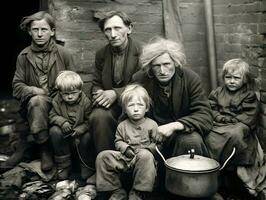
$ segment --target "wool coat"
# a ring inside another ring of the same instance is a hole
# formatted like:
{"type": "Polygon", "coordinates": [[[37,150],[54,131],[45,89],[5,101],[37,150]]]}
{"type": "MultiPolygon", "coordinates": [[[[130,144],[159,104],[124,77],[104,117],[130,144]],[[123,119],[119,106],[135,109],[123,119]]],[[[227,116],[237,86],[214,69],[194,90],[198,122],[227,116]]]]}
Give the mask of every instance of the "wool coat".
{"type": "MultiPolygon", "coordinates": [[[[107,90],[114,89],[117,94],[117,96],[120,96],[124,87],[116,88],[113,85],[112,61],[112,58],[111,45],[109,44],[104,47],[98,51],[96,52],[95,63],[94,75],[92,91],[96,91],[100,89],[107,90]]],[[[128,38],[128,49],[125,56],[125,62],[123,72],[123,79],[124,77],[123,84],[124,86],[128,84],[131,80],[133,74],[139,70],[139,55],[141,51],[141,45],[137,42],[133,40],[130,38],[128,38]]]]}
{"type": "MultiPolygon", "coordinates": [[[[72,124],[73,126],[73,130],[78,130],[78,132],[84,134],[84,133],[89,131],[89,117],[92,110],[92,103],[90,99],[86,96],[84,92],[82,92],[80,97],[77,103],[75,104],[76,108],[76,119],[74,124],[72,124]]],[[[49,115],[49,120],[51,125],[57,125],[58,127],[62,127],[62,125],[66,122],[70,122],[71,120],[69,119],[68,110],[68,104],[64,102],[59,93],[54,98],[52,102],[53,107],[52,108],[49,115]]]]}
{"type": "MultiPolygon", "coordinates": [[[[175,73],[171,79],[172,83],[172,89],[171,102],[172,112],[173,121],[178,121],[182,123],[185,127],[184,132],[191,132],[195,131],[202,135],[202,136],[206,134],[211,130],[212,126],[212,116],[209,102],[201,85],[200,79],[198,75],[190,69],[182,67],[176,67],[175,73]]],[[[147,90],[153,102],[156,102],[157,98],[153,98],[158,90],[158,82],[154,76],[142,70],[133,75],[133,81],[142,84],[147,90]]]]}
{"type": "Polygon", "coordinates": [[[235,156],[231,159],[230,163],[234,165],[249,165],[254,163],[255,156],[257,144],[255,137],[255,130],[257,118],[258,110],[258,103],[256,95],[254,91],[248,89],[245,84],[242,88],[235,92],[230,92],[225,86],[219,87],[211,92],[209,96],[209,100],[211,105],[214,118],[214,125],[212,130],[206,138],[206,144],[208,147],[213,158],[214,158],[223,164],[228,157],[229,157],[235,146],[236,149],[235,156]]]}
{"type": "MultiPolygon", "coordinates": [[[[21,101],[21,103],[26,103],[31,97],[35,96],[32,86],[41,88],[36,70],[37,66],[35,62],[34,53],[29,46],[24,49],[18,56],[16,64],[16,69],[12,84],[13,86],[13,96],[21,101]]],[[[71,53],[67,49],[62,46],[56,44],[51,53],[48,66],[48,89],[51,97],[55,96],[55,90],[54,83],[55,85],[55,80],[59,72],[63,70],[69,70],[73,69],[74,65],[73,59],[71,53]]]]}

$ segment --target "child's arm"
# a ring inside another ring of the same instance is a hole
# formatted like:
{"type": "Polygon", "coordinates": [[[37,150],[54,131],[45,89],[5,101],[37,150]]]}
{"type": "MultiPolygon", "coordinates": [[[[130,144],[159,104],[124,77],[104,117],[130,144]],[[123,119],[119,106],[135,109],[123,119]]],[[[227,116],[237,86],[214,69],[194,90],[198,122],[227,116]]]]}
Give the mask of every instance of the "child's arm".
{"type": "Polygon", "coordinates": [[[245,124],[252,129],[256,124],[257,117],[258,111],[258,103],[257,98],[255,92],[251,91],[247,94],[247,95],[245,99],[243,101],[241,107],[242,105],[242,110],[241,114],[237,115],[235,118],[236,120],[245,124]]]}
{"type": "Polygon", "coordinates": [[[120,123],[117,128],[115,135],[115,148],[122,153],[125,154],[125,151],[128,149],[126,148],[130,148],[129,144],[126,143],[125,140],[123,132],[123,128],[121,123],[120,123]]]}
{"type": "Polygon", "coordinates": [[[155,121],[153,127],[150,131],[149,134],[151,142],[151,144],[146,148],[151,151],[154,156],[156,152],[156,147],[157,145],[158,149],[162,149],[162,142],[156,139],[159,138],[155,135],[159,134],[158,131],[158,126],[156,122],[155,121]]]}
{"type": "Polygon", "coordinates": [[[52,103],[52,108],[49,113],[49,123],[52,125],[56,125],[60,127],[62,127],[65,122],[68,122],[68,120],[62,116],[60,115],[60,111],[59,107],[60,108],[56,101],[53,100],[52,103]]]}
{"type": "Polygon", "coordinates": [[[215,122],[223,123],[227,122],[227,117],[219,112],[218,100],[217,91],[218,90],[213,90],[210,94],[208,98],[209,100],[209,101],[212,111],[213,118],[215,122]]]}
{"type": "MultiPolygon", "coordinates": [[[[90,99],[86,97],[84,101],[85,108],[84,109],[84,122],[77,126],[73,129],[74,131],[73,135],[71,136],[80,135],[84,134],[84,133],[89,131],[89,118],[92,111],[92,104],[91,100],[88,100],[90,99]]],[[[82,110],[83,112],[83,109],[82,110]]]]}

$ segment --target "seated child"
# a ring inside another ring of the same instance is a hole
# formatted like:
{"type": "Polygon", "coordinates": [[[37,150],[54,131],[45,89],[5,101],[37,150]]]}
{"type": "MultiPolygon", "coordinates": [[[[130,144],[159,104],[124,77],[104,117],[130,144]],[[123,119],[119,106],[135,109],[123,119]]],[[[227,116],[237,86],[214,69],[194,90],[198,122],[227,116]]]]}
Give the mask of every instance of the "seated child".
{"type": "Polygon", "coordinates": [[[255,138],[254,131],[256,124],[258,109],[258,104],[255,92],[252,87],[252,81],[249,70],[249,65],[241,59],[233,59],[228,61],[224,64],[222,77],[224,82],[224,85],[212,91],[209,96],[209,100],[213,111],[214,123],[213,129],[209,133],[206,138],[206,144],[212,157],[222,164],[231,156],[232,157],[226,167],[234,167],[241,165],[250,165],[254,164],[257,142],[255,138]]]}
{"type": "Polygon", "coordinates": [[[110,150],[106,150],[99,153],[96,159],[96,187],[98,192],[107,192],[111,193],[110,200],[135,199],[143,199],[143,196],[152,191],[157,173],[156,168],[156,162],[153,154],[155,150],[156,142],[154,138],[157,133],[158,124],[149,118],[145,117],[145,113],[149,110],[150,104],[150,98],[146,90],[141,85],[133,84],[127,86],[121,96],[121,102],[123,110],[127,118],[118,125],[115,136],[115,146],[117,151],[110,150]],[[128,198],[127,198],[127,194],[120,181],[120,177],[121,173],[129,172],[133,172],[133,185],[128,198]]]}
{"type": "Polygon", "coordinates": [[[94,173],[94,169],[88,166],[93,166],[88,153],[88,145],[91,140],[91,136],[89,132],[89,126],[88,121],[92,108],[92,104],[89,98],[84,93],[82,90],[83,82],[78,74],[72,71],[62,71],[56,79],[55,83],[58,90],[58,94],[54,98],[52,102],[53,107],[50,112],[49,117],[49,121],[51,126],[50,131],[51,140],[53,145],[56,163],[58,172],[57,177],[60,180],[68,179],[71,169],[71,145],[75,145],[80,158],[81,166],[81,178],[86,179],[94,173]]]}

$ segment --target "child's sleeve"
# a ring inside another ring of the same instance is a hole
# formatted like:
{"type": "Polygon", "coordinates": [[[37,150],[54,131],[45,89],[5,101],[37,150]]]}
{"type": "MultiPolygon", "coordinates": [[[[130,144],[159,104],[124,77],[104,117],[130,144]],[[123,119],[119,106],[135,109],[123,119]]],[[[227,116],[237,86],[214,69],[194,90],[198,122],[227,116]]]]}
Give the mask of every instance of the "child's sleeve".
{"type": "Polygon", "coordinates": [[[127,148],[130,147],[125,141],[124,134],[124,128],[122,123],[120,123],[117,128],[116,130],[115,137],[115,146],[116,150],[117,150],[124,154],[127,148]]]}
{"type": "Polygon", "coordinates": [[[219,111],[218,100],[217,102],[218,96],[218,91],[216,90],[214,90],[210,93],[209,97],[208,97],[211,108],[214,121],[218,122],[223,123],[225,122],[226,116],[220,113],[219,111]]]}
{"type": "Polygon", "coordinates": [[[74,129],[78,134],[79,135],[85,134],[84,133],[89,131],[89,121],[90,115],[92,111],[92,103],[90,99],[86,97],[85,100],[84,106],[85,104],[85,106],[81,108],[85,108],[80,111],[84,111],[84,122],[80,124],[76,127],[74,129]]]}
{"type": "Polygon", "coordinates": [[[156,153],[156,145],[160,151],[162,148],[162,142],[156,140],[156,137],[155,137],[158,133],[158,126],[156,122],[154,120],[154,124],[151,130],[150,129],[150,134],[149,132],[151,142],[149,146],[146,148],[149,149],[152,153],[154,156],[156,153]]]}
{"type": "Polygon", "coordinates": [[[60,115],[60,111],[59,106],[60,106],[54,99],[52,102],[52,108],[50,112],[49,113],[49,123],[52,125],[56,125],[60,127],[62,127],[63,124],[68,121],[68,120],[60,115]]]}
{"type": "Polygon", "coordinates": [[[257,98],[255,92],[252,91],[251,90],[243,101],[242,104],[242,110],[241,114],[240,114],[235,117],[238,121],[243,123],[247,125],[249,127],[254,128],[256,124],[258,111],[258,103],[257,98]]]}

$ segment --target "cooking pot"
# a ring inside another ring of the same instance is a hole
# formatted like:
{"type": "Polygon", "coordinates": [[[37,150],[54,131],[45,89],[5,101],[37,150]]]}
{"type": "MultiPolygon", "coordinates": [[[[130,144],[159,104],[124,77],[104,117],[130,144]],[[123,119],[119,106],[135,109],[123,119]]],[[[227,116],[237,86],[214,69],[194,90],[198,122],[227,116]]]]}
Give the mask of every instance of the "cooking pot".
{"type": "Polygon", "coordinates": [[[218,186],[218,179],[219,171],[223,169],[227,163],[235,153],[235,147],[231,154],[225,162],[221,168],[220,165],[216,160],[199,155],[195,155],[194,149],[191,149],[188,154],[182,155],[175,157],[170,158],[166,160],[162,154],[156,146],[157,153],[161,156],[164,161],[164,164],[166,168],[165,181],[165,186],[168,191],[176,195],[193,198],[207,198],[213,196],[217,192],[218,186]]]}

